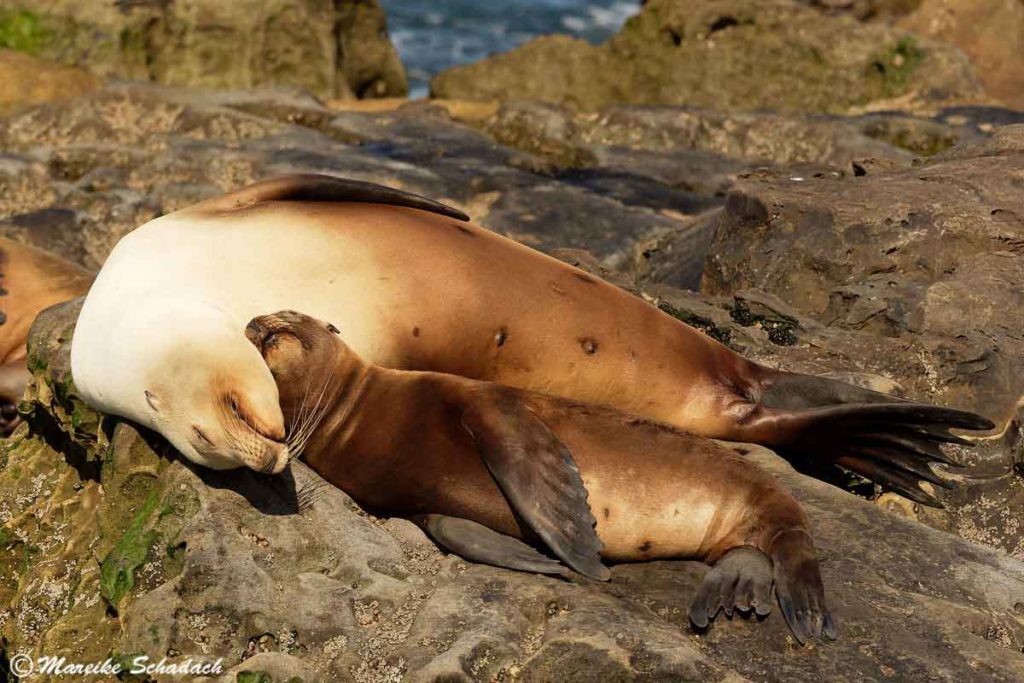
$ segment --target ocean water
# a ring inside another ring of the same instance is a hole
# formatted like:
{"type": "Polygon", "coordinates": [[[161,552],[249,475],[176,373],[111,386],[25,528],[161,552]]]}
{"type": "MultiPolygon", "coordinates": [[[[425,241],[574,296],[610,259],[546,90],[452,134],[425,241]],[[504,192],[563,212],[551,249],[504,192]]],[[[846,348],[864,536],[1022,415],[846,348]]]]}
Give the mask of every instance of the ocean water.
{"type": "Polygon", "coordinates": [[[507,51],[537,36],[554,33],[568,34],[596,43],[603,42],[617,32],[625,20],[639,11],[641,0],[380,0],[387,13],[389,32],[408,71],[412,97],[428,95],[430,77],[453,65],[473,62],[492,54],[507,51]]]}

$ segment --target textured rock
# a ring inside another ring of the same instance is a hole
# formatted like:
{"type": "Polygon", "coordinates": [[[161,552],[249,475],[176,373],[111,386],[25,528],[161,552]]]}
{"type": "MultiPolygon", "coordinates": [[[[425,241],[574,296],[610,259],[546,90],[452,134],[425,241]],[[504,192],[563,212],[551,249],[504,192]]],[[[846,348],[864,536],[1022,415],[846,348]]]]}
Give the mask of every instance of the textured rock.
{"type": "MultiPolygon", "coordinates": [[[[771,293],[791,307],[806,332],[796,332],[796,344],[830,357],[815,370],[855,368],[893,380],[903,395],[982,412],[1008,428],[968,458],[972,466],[956,478],[962,485],[948,496],[948,510],[923,513],[930,523],[999,546],[1024,557],[1024,529],[1018,513],[1024,500],[1024,482],[1019,473],[1022,448],[1019,431],[1024,380],[1024,322],[1018,318],[1024,304],[1019,284],[1024,271],[1019,245],[1024,241],[1024,224],[1018,216],[1024,170],[1024,125],[1002,127],[987,143],[954,148],[912,168],[801,176],[784,169],[752,174],[734,186],[723,208],[703,218],[698,228],[713,236],[703,274],[702,291],[734,298],[751,287],[771,293]]],[[[663,240],[650,254],[652,277],[667,282],[693,277],[693,226],[663,240]],[[679,258],[671,249],[679,243],[679,258]]],[[[796,368],[791,357],[781,365],[796,368]]]]}
{"type": "MultiPolygon", "coordinates": [[[[223,660],[233,675],[242,670],[306,680],[565,680],[574,675],[591,680],[748,680],[834,678],[953,679],[967,681],[1012,681],[1024,676],[1024,565],[998,553],[895,516],[824,483],[804,478],[767,450],[738,447],[782,479],[802,502],[812,522],[829,597],[842,631],[838,642],[799,649],[776,612],[764,621],[720,618],[703,637],[690,632],[685,610],[707,568],[694,562],[663,562],[617,566],[609,584],[546,578],[465,563],[439,552],[411,522],[372,518],[300,463],[279,477],[192,469],[159,438],[82,408],[67,373],[67,349],[78,306],[73,303],[42,313],[30,341],[35,379],[25,406],[27,422],[4,449],[0,478],[0,526],[5,552],[0,555],[0,624],[9,657],[19,653],[60,654],[80,662],[115,655],[223,660]]],[[[665,298],[692,296],[665,289],[665,298]]]]}
{"type": "Polygon", "coordinates": [[[248,88],[272,85],[301,87],[323,97],[378,97],[403,95],[408,91],[404,70],[386,32],[385,14],[376,0],[241,0],[227,3],[210,0],[176,0],[172,2],[152,2],[93,0],[3,0],[0,4],[0,37],[5,26],[17,28],[9,47],[91,70],[100,76],[160,81],[164,83],[219,88],[248,88]]]}
{"type": "Polygon", "coordinates": [[[432,81],[432,93],[439,97],[471,99],[533,99],[595,111],[614,103],[688,105],[746,111],[765,109],[840,113],[897,98],[906,105],[974,99],[980,92],[968,60],[957,49],[881,24],[863,24],[844,14],[824,21],[819,13],[792,0],[651,0],[606,45],[595,46],[563,36],[542,37],[510,52],[443,72],[432,81]]]}
{"type": "Polygon", "coordinates": [[[47,233],[55,240],[51,248],[89,266],[99,266],[121,235],[153,217],[263,177],[301,170],[319,170],[398,186],[460,205],[486,226],[542,248],[571,247],[587,249],[609,264],[630,264],[634,244],[677,225],[680,214],[660,212],[661,207],[695,205],[692,195],[647,179],[600,171],[585,178],[552,177],[547,161],[497,144],[490,137],[450,118],[443,109],[414,104],[386,113],[330,110],[307,97],[285,93],[207,93],[154,86],[115,85],[61,107],[40,107],[0,122],[0,147],[10,155],[10,163],[0,166],[0,181],[26,188],[27,194],[0,196],[0,216],[9,215],[0,232],[22,236],[47,233]],[[615,187],[599,184],[606,177],[615,187]],[[59,219],[62,229],[50,229],[59,219]]]}
{"type": "Polygon", "coordinates": [[[989,94],[1011,106],[1024,108],[1024,4],[1017,0],[804,0],[830,12],[850,12],[859,19],[892,24],[920,35],[957,46],[974,62],[979,79],[989,94]]]}
{"type": "Polygon", "coordinates": [[[0,49],[0,113],[9,112],[21,107],[68,99],[96,89],[100,86],[99,79],[82,70],[53,63],[11,50],[0,49]]]}

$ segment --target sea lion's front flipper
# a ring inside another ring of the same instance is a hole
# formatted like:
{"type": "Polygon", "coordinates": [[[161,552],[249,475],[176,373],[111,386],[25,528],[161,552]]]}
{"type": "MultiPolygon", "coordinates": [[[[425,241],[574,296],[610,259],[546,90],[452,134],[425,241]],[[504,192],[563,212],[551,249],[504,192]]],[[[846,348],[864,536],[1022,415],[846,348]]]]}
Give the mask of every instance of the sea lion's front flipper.
{"type": "Polygon", "coordinates": [[[518,392],[489,384],[486,389],[475,391],[464,400],[462,424],[474,439],[478,452],[514,511],[539,536],[555,555],[579,573],[597,580],[607,580],[611,573],[601,562],[599,553],[603,546],[595,531],[596,521],[588,504],[588,494],[571,453],[556,435],[531,411],[524,405],[518,392]]]}
{"type": "Polygon", "coordinates": [[[731,550],[719,559],[706,575],[690,607],[689,616],[692,623],[703,630],[721,609],[730,619],[735,608],[743,612],[752,610],[759,616],[766,616],[771,612],[772,562],[763,552],[751,547],[739,547],[731,550]]]}
{"type": "Polygon", "coordinates": [[[469,217],[459,210],[423,196],[374,183],[321,174],[294,174],[264,180],[245,187],[223,196],[208,200],[185,210],[200,212],[224,213],[241,210],[261,202],[273,201],[370,203],[406,207],[431,212],[462,221],[468,221],[469,217]]]}
{"type": "Polygon", "coordinates": [[[810,537],[805,531],[794,529],[779,533],[771,543],[769,551],[772,561],[776,595],[782,612],[795,638],[801,645],[811,638],[826,638],[832,640],[837,638],[836,625],[826,605],[819,565],[810,537]]]}
{"type": "Polygon", "coordinates": [[[943,443],[967,445],[972,443],[951,433],[950,429],[987,430],[995,427],[990,420],[974,413],[904,400],[830,379],[764,369],[766,375],[761,381],[756,410],[747,418],[736,438],[765,444],[772,447],[802,469],[814,472],[824,464],[833,463],[860,475],[919,503],[941,507],[941,502],[918,485],[923,481],[940,486],[948,486],[947,482],[931,470],[931,463],[956,464],[940,450],[943,443]]]}
{"type": "Polygon", "coordinates": [[[569,569],[557,561],[542,554],[522,541],[495,531],[472,520],[436,514],[420,515],[415,520],[434,541],[449,551],[469,561],[526,572],[563,575],[568,573],[569,569]]]}

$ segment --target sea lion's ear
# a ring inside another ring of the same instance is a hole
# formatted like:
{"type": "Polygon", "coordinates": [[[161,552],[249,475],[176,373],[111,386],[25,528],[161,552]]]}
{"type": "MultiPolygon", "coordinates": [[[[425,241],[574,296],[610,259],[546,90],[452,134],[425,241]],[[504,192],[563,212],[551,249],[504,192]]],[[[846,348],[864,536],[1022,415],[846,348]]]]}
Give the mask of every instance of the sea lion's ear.
{"type": "Polygon", "coordinates": [[[261,202],[277,201],[314,202],[348,202],[381,204],[419,209],[463,221],[468,221],[469,217],[459,210],[423,196],[373,183],[319,174],[294,174],[261,181],[220,197],[205,201],[185,210],[191,212],[228,213],[244,209],[261,202]]]}
{"type": "Polygon", "coordinates": [[[513,510],[545,543],[554,554],[579,573],[598,580],[607,580],[611,573],[601,562],[599,553],[602,547],[595,530],[596,523],[587,501],[588,494],[570,451],[547,426],[525,406],[517,392],[495,385],[487,385],[467,396],[461,423],[473,438],[478,451],[513,510]]]}

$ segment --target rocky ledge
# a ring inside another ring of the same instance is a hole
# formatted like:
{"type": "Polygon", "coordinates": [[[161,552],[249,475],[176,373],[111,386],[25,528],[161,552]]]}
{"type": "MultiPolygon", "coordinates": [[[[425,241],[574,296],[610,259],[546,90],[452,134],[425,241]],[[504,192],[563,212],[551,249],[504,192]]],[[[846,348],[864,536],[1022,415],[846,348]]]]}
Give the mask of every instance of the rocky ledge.
{"type": "Polygon", "coordinates": [[[817,116],[621,106],[592,114],[541,104],[410,103],[383,111],[332,108],[301,92],[204,92],[123,83],[0,118],[0,233],[54,250],[96,268],[123,234],[156,216],[275,173],[319,171],[394,185],[457,205],[484,225],[602,275],[738,350],[767,364],[835,376],[880,390],[975,409],[1000,420],[1000,431],[953,453],[970,467],[945,473],[959,486],[939,493],[947,508],[933,511],[831,472],[831,484],[804,477],[764,449],[742,447],[794,490],[812,521],[841,635],[837,643],[798,649],[779,618],[719,620],[706,635],[692,634],[684,615],[705,567],[681,561],[618,566],[609,585],[541,578],[463,563],[440,553],[409,523],[371,518],[300,464],[283,477],[198,471],[185,464],[156,436],[83,408],[67,371],[67,349],[76,313],[70,305],[41,316],[30,343],[35,382],[23,407],[27,422],[0,453],[0,626],[7,655],[40,651],[88,659],[135,655],[224,657],[229,668],[266,672],[248,680],[549,679],[573,673],[588,679],[869,679],[1018,680],[1024,677],[1024,593],[1020,405],[1020,208],[1024,137],[1019,114],[991,108],[956,108],[923,118],[904,115],[817,116]]]}
{"type": "Polygon", "coordinates": [[[23,408],[27,422],[4,448],[0,470],[0,514],[4,520],[0,566],[0,622],[8,653],[62,654],[75,662],[138,657],[224,661],[227,680],[525,680],[784,680],[817,678],[918,680],[1011,681],[1024,677],[1024,564],[1000,553],[899,517],[832,486],[798,474],[769,450],[734,446],[779,477],[801,501],[811,521],[830,601],[841,628],[838,642],[798,647],[777,612],[764,620],[720,617],[703,636],[692,632],[685,613],[707,566],[685,561],[615,566],[606,585],[577,578],[560,580],[469,564],[442,553],[410,522],[374,518],[300,463],[276,478],[245,471],[215,472],[191,467],[156,435],[91,411],[77,399],[68,368],[69,344],[80,301],[49,309],[38,319],[29,344],[34,378],[23,408]]]}

